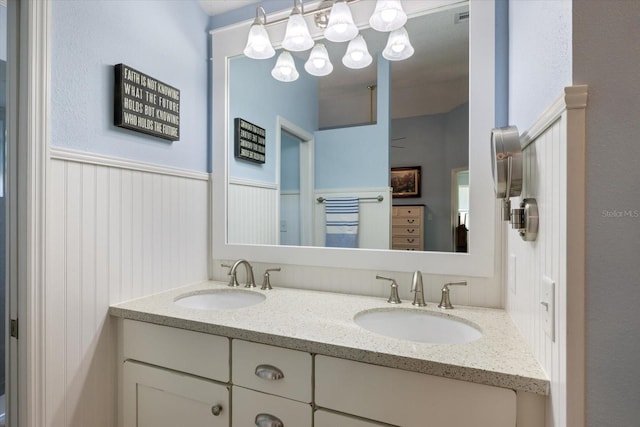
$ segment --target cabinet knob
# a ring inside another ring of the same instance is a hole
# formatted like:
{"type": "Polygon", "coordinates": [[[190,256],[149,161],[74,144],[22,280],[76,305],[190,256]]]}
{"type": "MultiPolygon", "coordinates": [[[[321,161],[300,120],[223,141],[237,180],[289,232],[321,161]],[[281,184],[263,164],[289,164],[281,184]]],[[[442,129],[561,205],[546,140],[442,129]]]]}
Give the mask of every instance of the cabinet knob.
{"type": "Polygon", "coordinates": [[[211,408],[211,411],[214,416],[218,416],[221,414],[222,410],[223,409],[221,405],[216,405],[211,408]]]}
{"type": "Polygon", "coordinates": [[[263,379],[270,380],[279,380],[284,378],[284,373],[278,368],[274,366],[265,364],[261,364],[256,367],[255,371],[255,375],[263,379]]]}
{"type": "Polygon", "coordinates": [[[411,224],[412,224],[416,221],[413,219],[408,219],[407,222],[411,224]]]}
{"type": "Polygon", "coordinates": [[[261,413],[256,416],[255,421],[255,425],[258,427],[284,427],[283,422],[278,418],[270,414],[261,413]]]}

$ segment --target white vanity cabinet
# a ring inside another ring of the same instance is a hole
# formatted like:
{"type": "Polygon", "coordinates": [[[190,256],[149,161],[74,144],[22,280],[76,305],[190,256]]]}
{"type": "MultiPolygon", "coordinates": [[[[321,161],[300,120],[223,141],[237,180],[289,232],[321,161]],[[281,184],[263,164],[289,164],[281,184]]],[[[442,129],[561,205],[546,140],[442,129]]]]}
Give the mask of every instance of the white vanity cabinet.
{"type": "Polygon", "coordinates": [[[544,397],[503,388],[364,363],[182,329],[124,319],[119,323],[120,351],[120,427],[172,427],[176,426],[239,427],[255,426],[262,427],[386,427],[391,426],[414,427],[444,426],[451,427],[538,427],[544,425],[544,397]]]}
{"type": "Polygon", "coordinates": [[[229,339],[212,335],[136,321],[123,320],[121,326],[121,427],[173,427],[182,425],[192,427],[228,427],[230,422],[229,361],[229,339]]]}
{"type": "Polygon", "coordinates": [[[238,340],[232,340],[232,359],[233,405],[232,426],[237,427],[255,426],[266,427],[277,426],[279,421],[283,426],[312,427],[312,382],[313,366],[311,354],[288,349],[238,340]]]}
{"type": "Polygon", "coordinates": [[[459,427],[516,427],[516,393],[512,390],[416,373],[325,356],[315,356],[315,403],[319,407],[399,426],[410,427],[436,426],[459,427]]]}

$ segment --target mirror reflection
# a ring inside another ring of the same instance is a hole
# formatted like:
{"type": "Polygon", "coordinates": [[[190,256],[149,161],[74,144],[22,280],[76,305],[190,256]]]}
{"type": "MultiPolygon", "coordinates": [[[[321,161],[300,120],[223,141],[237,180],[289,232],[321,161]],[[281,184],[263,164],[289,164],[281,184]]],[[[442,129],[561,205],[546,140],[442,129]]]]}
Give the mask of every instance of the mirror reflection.
{"type": "Polygon", "coordinates": [[[333,65],[333,73],[323,77],[310,76],[303,68],[310,52],[292,54],[300,77],[296,81],[283,83],[270,75],[279,53],[267,60],[256,60],[241,56],[229,59],[228,129],[234,129],[236,117],[265,130],[264,163],[235,157],[235,132],[229,131],[227,243],[234,244],[313,246],[335,246],[360,248],[438,251],[466,251],[470,222],[468,203],[468,6],[460,6],[409,19],[405,27],[415,51],[412,57],[403,61],[387,61],[380,54],[386,43],[387,34],[368,29],[361,31],[373,58],[372,64],[363,69],[348,69],[341,63],[347,44],[323,41],[333,65]],[[402,197],[392,188],[390,168],[419,168],[418,192],[402,197]]]}

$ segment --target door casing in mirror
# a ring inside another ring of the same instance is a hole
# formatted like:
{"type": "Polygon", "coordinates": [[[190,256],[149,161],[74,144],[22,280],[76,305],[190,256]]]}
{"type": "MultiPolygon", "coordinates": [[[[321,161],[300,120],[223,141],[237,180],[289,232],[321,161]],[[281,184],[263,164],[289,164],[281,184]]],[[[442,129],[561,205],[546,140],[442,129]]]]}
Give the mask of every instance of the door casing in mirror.
{"type": "MultiPolygon", "coordinates": [[[[494,276],[494,268],[496,221],[496,205],[493,193],[490,159],[487,154],[490,131],[494,126],[495,84],[495,6],[493,1],[471,1],[469,7],[470,13],[469,32],[470,36],[469,53],[470,72],[469,77],[469,167],[471,179],[470,192],[470,208],[474,216],[474,232],[469,243],[469,253],[413,252],[381,250],[247,245],[227,244],[227,172],[229,122],[227,113],[228,93],[226,82],[228,77],[228,58],[241,54],[251,20],[212,31],[212,94],[213,104],[212,113],[213,163],[211,205],[212,259],[229,259],[244,258],[257,262],[397,271],[411,271],[419,269],[426,273],[488,277],[494,276]]],[[[431,11],[460,4],[460,1],[403,1],[404,7],[409,16],[427,13],[426,6],[431,11]]],[[[364,0],[350,4],[354,19],[361,28],[366,23],[375,6],[375,1],[364,0]]],[[[276,47],[284,36],[284,23],[268,29],[276,47]]],[[[289,9],[268,18],[272,20],[288,16],[289,9]]],[[[319,1],[305,5],[310,10],[314,9],[319,1]]]]}

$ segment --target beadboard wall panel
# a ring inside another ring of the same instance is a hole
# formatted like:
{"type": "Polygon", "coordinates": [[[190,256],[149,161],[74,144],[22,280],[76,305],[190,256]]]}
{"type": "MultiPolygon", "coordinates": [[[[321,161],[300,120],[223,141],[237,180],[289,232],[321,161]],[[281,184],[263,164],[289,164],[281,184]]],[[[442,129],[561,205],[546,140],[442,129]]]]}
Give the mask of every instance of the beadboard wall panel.
{"type": "Polygon", "coordinates": [[[278,191],[275,185],[271,185],[238,180],[228,183],[228,198],[227,229],[229,242],[241,244],[264,244],[269,245],[278,244],[279,232],[278,191]]]}
{"type": "MultiPolygon", "coordinates": [[[[545,426],[550,427],[563,427],[567,425],[568,383],[577,379],[567,374],[568,360],[572,359],[568,347],[569,333],[580,334],[580,326],[570,322],[567,309],[570,301],[576,308],[585,303],[578,298],[570,300],[570,296],[575,293],[580,266],[574,271],[568,271],[568,245],[577,238],[571,232],[572,227],[580,228],[585,206],[569,205],[568,200],[582,191],[579,187],[568,188],[569,165],[583,160],[580,147],[584,147],[584,139],[580,129],[584,129],[584,105],[571,99],[572,90],[568,90],[564,97],[542,115],[538,122],[538,129],[525,132],[522,140],[527,145],[523,152],[523,186],[521,198],[530,197],[537,199],[539,214],[539,234],[534,242],[524,242],[515,231],[506,230],[507,249],[506,272],[506,308],[510,314],[551,381],[551,393],[546,406],[545,426]],[[555,282],[555,315],[552,337],[547,334],[544,320],[545,308],[542,304],[544,279],[555,282]],[[582,114],[574,115],[581,108],[582,114]]],[[[579,177],[573,177],[576,184],[581,185],[579,177]]],[[[586,103],[586,88],[582,87],[584,98],[586,103]]],[[[512,207],[521,201],[514,199],[512,207]]]]}
{"type": "Polygon", "coordinates": [[[116,423],[116,339],[114,326],[107,313],[110,304],[154,293],[185,284],[207,279],[207,218],[208,182],[205,173],[199,178],[191,176],[182,177],[175,173],[163,174],[161,170],[147,171],[121,165],[111,166],[95,162],[59,159],[53,158],[47,162],[46,231],[46,296],[45,301],[46,323],[46,426],[98,426],[113,427],[116,423]]]}

